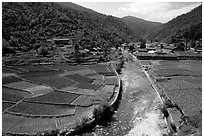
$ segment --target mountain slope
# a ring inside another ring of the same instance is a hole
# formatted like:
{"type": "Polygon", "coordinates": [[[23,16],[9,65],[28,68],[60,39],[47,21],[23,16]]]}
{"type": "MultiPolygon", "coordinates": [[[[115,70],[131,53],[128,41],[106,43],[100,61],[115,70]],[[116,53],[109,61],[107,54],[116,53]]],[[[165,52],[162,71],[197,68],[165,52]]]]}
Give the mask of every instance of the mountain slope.
{"type": "MultiPolygon", "coordinates": [[[[185,14],[178,16],[170,21],[160,26],[152,31],[148,36],[148,38],[152,39],[156,37],[160,40],[165,39],[171,39],[171,38],[176,36],[180,36],[185,33],[188,32],[191,34],[194,33],[201,36],[197,36],[197,37],[201,37],[202,31],[202,5],[199,6],[195,8],[191,11],[185,14]]],[[[194,37],[193,35],[192,37],[194,37]]]]}
{"type": "Polygon", "coordinates": [[[69,8],[83,12],[86,12],[97,15],[98,16],[104,16],[102,14],[95,11],[91,9],[87,8],[84,7],[71,2],[56,2],[56,4],[57,4],[64,8],[69,8]]]}
{"type": "MultiPolygon", "coordinates": [[[[46,45],[46,40],[53,37],[64,37],[72,39],[78,43],[83,47],[93,47],[98,46],[102,47],[105,43],[109,46],[114,46],[115,43],[120,43],[124,42],[126,38],[129,38],[133,36],[133,33],[128,29],[127,25],[123,23],[120,19],[112,16],[101,15],[84,11],[77,10],[72,8],[64,7],[58,4],[54,3],[39,3],[35,2],[17,3],[11,2],[7,3],[3,2],[2,5],[2,36],[6,45],[3,45],[3,50],[5,47],[14,48],[10,51],[28,51],[32,49],[36,49],[43,45],[46,45]]],[[[8,49],[2,52],[10,52],[8,49]]]]}
{"type": "Polygon", "coordinates": [[[126,16],[120,19],[122,20],[122,21],[129,26],[130,29],[134,32],[136,36],[141,36],[150,31],[156,27],[160,26],[163,23],[155,22],[147,21],[136,17],[130,16],[126,16]]]}

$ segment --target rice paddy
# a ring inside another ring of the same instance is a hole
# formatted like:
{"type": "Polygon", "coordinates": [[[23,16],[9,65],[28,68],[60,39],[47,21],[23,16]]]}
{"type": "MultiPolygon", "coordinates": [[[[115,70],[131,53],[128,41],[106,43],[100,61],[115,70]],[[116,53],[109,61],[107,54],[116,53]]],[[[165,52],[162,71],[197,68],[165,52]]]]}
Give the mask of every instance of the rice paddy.
{"type": "Polygon", "coordinates": [[[62,64],[57,64],[55,65],[44,65],[34,66],[30,65],[14,67],[11,68],[3,67],[3,72],[4,74],[2,84],[3,84],[2,91],[2,111],[3,113],[2,118],[3,122],[2,123],[3,133],[6,134],[31,135],[35,135],[43,132],[66,128],[70,125],[76,123],[82,116],[82,114],[86,114],[88,108],[100,103],[100,100],[104,100],[101,96],[109,98],[114,92],[114,88],[105,88],[106,85],[112,86],[117,85],[118,80],[115,76],[112,80],[105,77],[112,77],[116,75],[112,69],[105,64],[78,66],[73,66],[62,64]],[[83,108],[84,110],[80,110],[80,115],[78,109],[83,108]]]}

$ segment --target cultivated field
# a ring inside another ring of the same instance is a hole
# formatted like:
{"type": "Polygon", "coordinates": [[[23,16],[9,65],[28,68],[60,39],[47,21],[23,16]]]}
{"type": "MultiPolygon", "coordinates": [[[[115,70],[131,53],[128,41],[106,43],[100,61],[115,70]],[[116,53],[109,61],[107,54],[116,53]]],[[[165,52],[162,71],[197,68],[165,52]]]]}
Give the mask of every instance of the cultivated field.
{"type": "Polygon", "coordinates": [[[7,66],[3,66],[2,89],[2,129],[4,135],[41,135],[52,132],[55,130],[62,130],[71,129],[80,119],[83,115],[88,115],[88,111],[93,110],[94,106],[98,105],[105,100],[108,102],[114,93],[115,89],[118,85],[118,79],[112,65],[111,67],[110,63],[102,63],[104,64],[86,65],[79,65],[73,66],[65,64],[47,65],[43,65],[7,66]]]}
{"type": "Polygon", "coordinates": [[[152,61],[144,61],[140,62],[145,66],[147,63],[151,66],[148,71],[152,77],[159,90],[166,100],[168,105],[167,107],[171,114],[177,127],[181,130],[180,132],[184,132],[197,131],[201,134],[202,122],[202,67],[202,61],[198,60],[187,60],[165,61],[160,60],[156,61],[152,61]],[[174,110],[171,108],[175,108],[178,112],[171,112],[174,110]],[[168,103],[169,99],[172,103],[168,103]]]}

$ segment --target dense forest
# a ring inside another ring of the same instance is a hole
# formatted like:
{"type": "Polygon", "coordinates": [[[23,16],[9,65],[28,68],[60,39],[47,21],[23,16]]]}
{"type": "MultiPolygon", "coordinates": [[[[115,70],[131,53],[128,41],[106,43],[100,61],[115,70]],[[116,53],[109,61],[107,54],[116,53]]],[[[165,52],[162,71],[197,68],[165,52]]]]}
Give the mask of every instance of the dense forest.
{"type": "Polygon", "coordinates": [[[46,40],[53,37],[64,37],[72,39],[76,43],[77,43],[82,47],[93,47],[98,46],[102,47],[103,45],[110,46],[114,46],[122,43],[129,39],[133,38],[133,34],[131,30],[118,18],[111,16],[104,15],[100,14],[96,14],[84,11],[83,12],[79,10],[72,8],[64,7],[59,4],[55,3],[38,3],[36,2],[16,3],[11,2],[7,3],[3,2],[2,5],[2,47],[3,55],[7,53],[14,53],[17,51],[25,52],[33,49],[37,49],[42,46],[46,46],[46,40]]]}
{"type": "Polygon", "coordinates": [[[194,41],[199,39],[202,38],[202,5],[199,6],[195,8],[191,11],[185,14],[178,16],[170,21],[162,25],[155,29],[149,34],[148,38],[153,39],[155,38],[159,40],[168,39],[168,40],[183,39],[189,39],[194,41]]]}
{"type": "Polygon", "coordinates": [[[142,37],[147,33],[151,31],[155,28],[163,24],[159,22],[153,22],[142,19],[132,16],[126,16],[120,19],[125,23],[126,24],[127,24],[130,29],[134,32],[135,36],[140,37],[142,37]]]}

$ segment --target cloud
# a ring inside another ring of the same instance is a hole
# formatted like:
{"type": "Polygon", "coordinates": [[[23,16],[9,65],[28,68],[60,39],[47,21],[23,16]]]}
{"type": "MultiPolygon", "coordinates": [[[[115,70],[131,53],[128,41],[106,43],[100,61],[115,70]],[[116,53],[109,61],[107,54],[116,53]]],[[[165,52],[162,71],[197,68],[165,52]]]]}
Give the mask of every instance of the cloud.
{"type": "Polygon", "coordinates": [[[167,22],[172,19],[181,14],[188,12],[197,6],[201,4],[197,2],[196,3],[184,2],[168,2],[170,3],[164,2],[149,2],[151,3],[143,2],[135,2],[133,3],[129,3],[121,5],[118,10],[113,13],[113,15],[120,17],[129,15],[139,17],[137,18],[142,18],[146,20],[163,22],[163,23],[167,22]]]}

